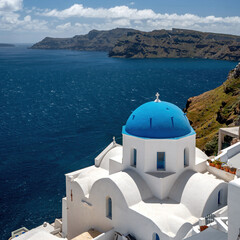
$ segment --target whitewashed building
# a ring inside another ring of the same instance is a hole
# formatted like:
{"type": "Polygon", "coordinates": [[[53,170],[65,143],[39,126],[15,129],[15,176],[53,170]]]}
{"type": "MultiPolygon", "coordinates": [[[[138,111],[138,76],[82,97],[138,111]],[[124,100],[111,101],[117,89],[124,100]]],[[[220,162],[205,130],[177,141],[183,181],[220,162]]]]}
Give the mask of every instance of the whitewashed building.
{"type": "Polygon", "coordinates": [[[142,105],[133,111],[122,130],[123,145],[119,145],[114,140],[95,159],[95,165],[70,173],[66,175],[66,195],[62,203],[62,233],[68,239],[72,239],[91,229],[95,229],[103,234],[100,239],[112,240],[114,232],[118,232],[124,235],[130,234],[138,240],[157,240],[182,239],[188,234],[199,219],[221,208],[227,204],[227,190],[228,184],[223,180],[218,178],[206,171],[206,162],[207,156],[195,146],[196,135],[184,113],[176,106],[170,103],[159,100],[158,94],[156,100],[142,105]]]}

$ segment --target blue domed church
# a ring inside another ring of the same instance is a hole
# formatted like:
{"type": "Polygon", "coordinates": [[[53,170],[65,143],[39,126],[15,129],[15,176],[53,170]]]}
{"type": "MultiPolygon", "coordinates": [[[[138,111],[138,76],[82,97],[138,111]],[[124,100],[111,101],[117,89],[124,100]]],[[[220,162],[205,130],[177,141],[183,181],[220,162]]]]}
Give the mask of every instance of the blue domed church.
{"type": "Polygon", "coordinates": [[[66,196],[62,202],[62,233],[69,239],[80,239],[85,234],[94,231],[100,235],[94,239],[112,240],[117,239],[128,239],[124,236],[131,236],[138,240],[181,240],[190,235],[194,225],[198,223],[199,219],[226,205],[227,199],[227,183],[213,176],[207,172],[206,162],[207,157],[200,149],[196,148],[196,134],[190,124],[185,113],[174,104],[159,100],[159,94],[156,94],[156,100],[145,103],[132,112],[122,128],[123,145],[116,143],[115,138],[95,159],[95,165],[70,173],[66,174],[66,196]]]}
{"type": "Polygon", "coordinates": [[[126,167],[130,165],[138,170],[147,182],[156,181],[156,177],[158,182],[155,194],[161,199],[167,197],[171,188],[170,185],[170,181],[173,184],[179,174],[186,170],[194,167],[195,163],[195,141],[196,135],[189,122],[185,114],[180,108],[173,104],[159,100],[157,94],[157,98],[155,101],[147,102],[139,107],[131,114],[122,130],[123,136],[123,163],[126,167]],[[168,188],[164,185],[167,178],[168,188]]]}

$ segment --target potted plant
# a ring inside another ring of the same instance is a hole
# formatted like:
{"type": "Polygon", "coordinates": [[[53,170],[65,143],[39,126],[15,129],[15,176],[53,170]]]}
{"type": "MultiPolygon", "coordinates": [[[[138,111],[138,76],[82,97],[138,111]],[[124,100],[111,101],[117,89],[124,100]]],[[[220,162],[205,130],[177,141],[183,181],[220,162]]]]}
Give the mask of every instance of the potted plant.
{"type": "Polygon", "coordinates": [[[212,167],[212,161],[213,160],[209,159],[207,161],[210,167],[211,165],[212,167]]]}
{"type": "Polygon", "coordinates": [[[204,226],[200,226],[200,231],[203,231],[209,227],[206,225],[202,225],[204,226]]]}
{"type": "Polygon", "coordinates": [[[215,163],[213,161],[210,165],[210,166],[215,167],[215,163]]]}
{"type": "Polygon", "coordinates": [[[215,162],[215,167],[219,169],[221,168],[222,162],[218,160],[213,161],[215,162]]]}
{"type": "Polygon", "coordinates": [[[232,167],[229,169],[229,173],[234,174],[236,174],[236,168],[232,167]]]}
{"type": "Polygon", "coordinates": [[[210,159],[206,160],[208,161],[209,165],[210,166],[214,167],[215,166],[214,161],[213,161],[210,159]]]}
{"type": "Polygon", "coordinates": [[[224,165],[223,168],[224,171],[229,172],[230,167],[226,165],[224,165]]]}

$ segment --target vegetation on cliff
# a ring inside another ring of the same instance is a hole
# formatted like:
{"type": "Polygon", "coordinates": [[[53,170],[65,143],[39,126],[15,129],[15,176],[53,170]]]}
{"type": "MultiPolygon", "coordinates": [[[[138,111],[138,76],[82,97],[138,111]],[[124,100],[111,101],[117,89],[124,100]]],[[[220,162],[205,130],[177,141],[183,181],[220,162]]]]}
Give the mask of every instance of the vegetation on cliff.
{"type": "Polygon", "coordinates": [[[230,71],[227,79],[222,85],[215,89],[204,93],[198,96],[188,99],[187,104],[185,110],[192,126],[195,130],[197,135],[197,147],[205,151],[209,155],[217,153],[218,130],[222,127],[233,126],[239,126],[240,122],[240,62],[234,70],[230,71]]]}

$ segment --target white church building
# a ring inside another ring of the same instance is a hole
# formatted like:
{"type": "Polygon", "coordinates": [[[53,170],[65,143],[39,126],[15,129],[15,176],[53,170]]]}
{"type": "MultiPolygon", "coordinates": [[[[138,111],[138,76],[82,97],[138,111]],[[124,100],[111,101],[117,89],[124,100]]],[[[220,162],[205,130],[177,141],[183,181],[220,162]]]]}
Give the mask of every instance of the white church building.
{"type": "Polygon", "coordinates": [[[28,229],[22,228],[14,231],[10,239],[27,240],[56,240],[60,238],[67,240],[124,240],[128,239],[145,240],[180,240],[184,239],[191,240],[240,240],[240,146],[240,142],[220,151],[214,160],[221,160],[230,166],[235,163],[236,175],[211,166],[207,161],[208,156],[196,147],[196,134],[190,125],[186,115],[178,107],[173,104],[159,100],[159,94],[156,94],[157,100],[145,103],[132,112],[122,130],[122,145],[117,144],[114,139],[95,159],[95,165],[70,173],[66,174],[66,197],[62,199],[62,219],[56,219],[53,224],[46,223],[23,234],[28,229]],[[200,233],[200,227],[208,228],[200,233]]]}
{"type": "Polygon", "coordinates": [[[160,101],[158,93],[156,100],[145,103],[132,112],[122,130],[123,145],[116,144],[115,140],[95,158],[95,165],[70,173],[66,175],[66,196],[63,200],[62,207],[63,214],[62,219],[62,231],[65,237],[72,239],[91,229],[104,233],[109,233],[109,240],[113,239],[113,230],[124,235],[130,234],[138,240],[167,240],[171,239],[178,240],[183,239],[198,221],[200,217],[204,217],[227,204],[227,183],[211,174],[205,172],[207,156],[195,146],[196,134],[190,125],[185,113],[175,105],[164,101],[160,101]]]}

